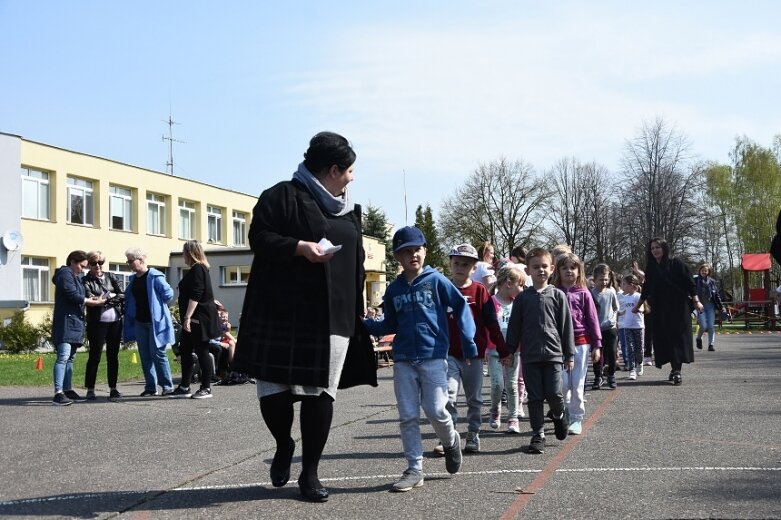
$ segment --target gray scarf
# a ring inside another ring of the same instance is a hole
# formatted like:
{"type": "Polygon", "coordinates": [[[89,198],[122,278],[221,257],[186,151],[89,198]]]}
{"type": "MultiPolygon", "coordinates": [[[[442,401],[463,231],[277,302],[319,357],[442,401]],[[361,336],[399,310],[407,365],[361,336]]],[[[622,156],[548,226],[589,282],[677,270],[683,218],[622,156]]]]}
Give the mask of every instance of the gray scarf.
{"type": "Polygon", "coordinates": [[[302,162],[293,176],[293,179],[300,181],[307,189],[316,201],[321,210],[327,214],[332,216],[339,217],[348,214],[354,210],[354,205],[346,187],[343,195],[336,197],[331,194],[305,166],[302,162]]]}

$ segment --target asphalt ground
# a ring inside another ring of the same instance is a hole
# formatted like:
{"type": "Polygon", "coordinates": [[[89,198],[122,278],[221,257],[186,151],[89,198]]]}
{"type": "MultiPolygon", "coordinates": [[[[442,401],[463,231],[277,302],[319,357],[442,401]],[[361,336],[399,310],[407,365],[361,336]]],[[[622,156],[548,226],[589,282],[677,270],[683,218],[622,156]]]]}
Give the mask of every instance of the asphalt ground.
{"type": "MultiPolygon", "coordinates": [[[[51,406],[50,388],[28,387],[0,388],[0,434],[3,438],[0,465],[0,515],[4,518],[344,518],[348,519],[533,518],[538,519],[781,518],[781,334],[718,336],[717,352],[695,351],[696,363],[683,366],[684,384],[676,388],[667,382],[668,368],[647,367],[638,381],[627,381],[627,372],[620,372],[618,390],[587,391],[587,415],[583,434],[556,441],[551,423],[546,423],[547,445],[544,455],[526,454],[530,436],[528,421],[521,421],[521,435],[509,435],[483,426],[481,454],[465,455],[461,472],[453,476],[446,473],[443,460],[428,453],[424,461],[425,485],[406,493],[387,492],[406,466],[402,455],[392,383],[392,368],[380,368],[380,386],[340,391],[330,437],[320,468],[321,479],[331,492],[329,501],[318,505],[301,500],[295,480],[300,470],[300,446],[296,448],[290,484],[277,490],[270,485],[269,470],[275,444],[261,420],[254,385],[214,387],[214,399],[201,400],[127,397],[118,402],[107,401],[107,388],[98,389],[99,400],[65,407],[51,406]]],[[[137,396],[144,387],[140,382],[119,386],[126,396],[137,396]]],[[[431,450],[437,439],[423,419],[424,446],[431,450]]],[[[488,403],[488,377],[483,391],[488,403]]]]}

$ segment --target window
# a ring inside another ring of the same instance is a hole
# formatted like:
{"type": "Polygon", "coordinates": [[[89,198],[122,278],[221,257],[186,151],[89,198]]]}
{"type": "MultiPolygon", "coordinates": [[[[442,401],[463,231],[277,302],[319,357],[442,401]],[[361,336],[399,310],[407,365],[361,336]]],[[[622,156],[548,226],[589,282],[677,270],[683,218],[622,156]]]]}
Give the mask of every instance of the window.
{"type": "Polygon", "coordinates": [[[109,263],[108,270],[110,272],[116,276],[123,290],[127,287],[130,275],[133,274],[129,266],[125,263],[109,263]]]}
{"type": "Polygon", "coordinates": [[[207,241],[211,243],[222,243],[222,209],[211,205],[207,205],[207,241]]]}
{"type": "Polygon", "coordinates": [[[110,225],[111,229],[116,230],[130,231],[132,228],[132,194],[130,189],[114,186],[109,186],[110,200],[110,225]]]}
{"type": "Polygon", "coordinates": [[[232,227],[233,231],[233,246],[246,246],[246,213],[235,211],[233,211],[233,223],[232,227]]]}
{"type": "Polygon", "coordinates": [[[250,269],[250,265],[236,265],[234,266],[224,266],[220,268],[221,280],[221,285],[247,285],[249,279],[250,269]]]}
{"type": "Polygon", "coordinates": [[[25,167],[21,167],[22,185],[22,216],[24,217],[42,220],[50,220],[50,209],[49,196],[50,192],[49,173],[25,167]]]}
{"type": "Polygon", "coordinates": [[[187,240],[195,238],[196,222],[195,204],[196,203],[184,200],[179,200],[179,219],[180,223],[179,228],[179,235],[181,239],[185,239],[187,240]]]}
{"type": "Polygon", "coordinates": [[[30,302],[46,302],[50,301],[50,275],[49,260],[46,258],[39,258],[26,256],[22,256],[21,260],[22,272],[22,288],[23,298],[30,302]]]}
{"type": "Polygon", "coordinates": [[[67,204],[68,222],[74,224],[78,224],[94,226],[93,185],[92,181],[69,176],[67,179],[67,193],[68,199],[67,204]]]}
{"type": "Polygon", "coordinates": [[[153,235],[165,235],[166,233],[165,223],[166,219],[166,209],[165,196],[151,193],[147,193],[147,233],[153,235]]]}

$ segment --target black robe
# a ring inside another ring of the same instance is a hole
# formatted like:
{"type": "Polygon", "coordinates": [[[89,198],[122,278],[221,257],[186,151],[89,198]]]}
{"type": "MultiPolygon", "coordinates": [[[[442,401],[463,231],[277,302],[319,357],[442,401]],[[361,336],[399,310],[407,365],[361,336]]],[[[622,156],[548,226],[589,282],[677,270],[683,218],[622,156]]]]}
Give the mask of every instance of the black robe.
{"type": "Polygon", "coordinates": [[[350,219],[357,228],[355,248],[357,271],[354,275],[356,302],[348,309],[330,309],[328,293],[329,263],[312,263],[303,257],[294,255],[299,240],[317,242],[326,235],[327,220],[308,190],[298,181],[284,181],[263,192],[254,209],[248,237],[254,256],[241,316],[233,364],[236,370],[265,381],[283,384],[328,387],[330,351],[330,312],[352,313],[355,320],[355,332],[351,338],[339,387],[345,388],[362,384],[377,386],[376,365],[371,341],[358,318],[363,310],[364,254],[362,243],[360,206],[345,217],[350,219]]]}
{"type": "Polygon", "coordinates": [[[659,263],[654,261],[646,267],[645,280],[640,298],[650,303],[653,322],[653,341],[655,365],[660,368],[666,363],[677,364],[694,362],[694,357],[690,299],[695,296],[695,283],[687,265],[675,257],[659,263]]]}

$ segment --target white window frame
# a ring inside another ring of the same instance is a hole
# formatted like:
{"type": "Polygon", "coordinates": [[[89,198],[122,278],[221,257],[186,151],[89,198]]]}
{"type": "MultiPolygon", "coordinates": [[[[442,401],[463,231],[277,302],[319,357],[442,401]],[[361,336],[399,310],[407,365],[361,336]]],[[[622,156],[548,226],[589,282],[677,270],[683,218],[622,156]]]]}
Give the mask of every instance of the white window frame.
{"type": "Polygon", "coordinates": [[[166,236],[166,197],[163,195],[147,192],[147,234],[158,236],[166,236]]]}
{"type": "Polygon", "coordinates": [[[23,298],[30,302],[41,303],[47,303],[53,300],[50,296],[51,291],[50,260],[46,258],[27,256],[21,256],[22,278],[22,290],[23,298]],[[37,286],[33,288],[34,294],[27,290],[26,284],[25,273],[35,272],[35,282],[37,286]]]}
{"type": "Polygon", "coordinates": [[[67,176],[67,222],[71,224],[94,227],[95,222],[94,213],[94,185],[93,181],[73,176],[67,176]],[[74,196],[79,196],[82,200],[83,222],[74,222],[73,217],[73,206],[72,202],[74,196]]]}
{"type": "Polygon", "coordinates": [[[127,287],[130,277],[133,273],[129,266],[125,263],[109,263],[108,271],[115,275],[119,282],[124,291],[127,287]]]}
{"type": "Polygon", "coordinates": [[[22,187],[22,216],[26,218],[30,218],[38,220],[50,221],[50,173],[45,171],[23,166],[21,167],[22,187]],[[28,190],[34,191],[35,195],[34,199],[35,208],[30,208],[26,203],[28,199],[25,195],[28,190]]]}
{"type": "Polygon", "coordinates": [[[133,201],[131,189],[120,186],[109,185],[109,226],[111,230],[128,231],[132,231],[132,209],[133,201]],[[122,219],[116,222],[119,223],[119,226],[115,226],[115,218],[122,219]]]}
{"type": "Polygon", "coordinates": [[[179,212],[179,238],[187,240],[195,239],[196,235],[196,223],[197,225],[195,203],[188,200],[180,199],[178,204],[179,212]],[[189,228],[185,229],[185,223],[186,223],[189,228]],[[185,232],[189,230],[189,233],[185,232]]]}
{"type": "Polygon", "coordinates": [[[222,224],[223,212],[222,208],[215,206],[207,205],[207,242],[221,244],[223,243],[222,236],[222,224]]]}
{"type": "Polygon", "coordinates": [[[250,265],[228,265],[220,267],[220,277],[221,285],[226,286],[247,286],[249,278],[251,267],[250,265]]]}
{"type": "Polygon", "coordinates": [[[233,246],[246,246],[246,229],[247,213],[237,211],[233,210],[232,214],[233,246]]]}

